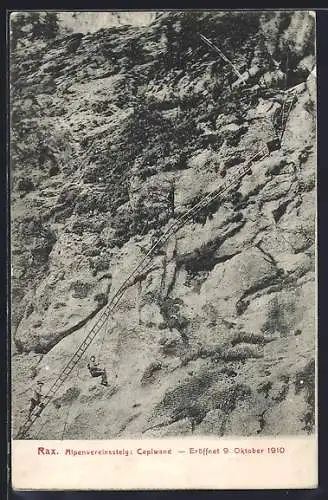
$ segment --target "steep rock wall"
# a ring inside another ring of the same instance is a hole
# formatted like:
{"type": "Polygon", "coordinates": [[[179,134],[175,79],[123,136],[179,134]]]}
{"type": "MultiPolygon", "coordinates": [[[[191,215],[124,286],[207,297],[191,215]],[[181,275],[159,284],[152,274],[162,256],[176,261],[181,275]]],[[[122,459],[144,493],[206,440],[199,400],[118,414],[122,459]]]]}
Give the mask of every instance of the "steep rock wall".
{"type": "Polygon", "coordinates": [[[23,389],[38,375],[49,385],[94,323],[106,303],[160,234],[177,218],[234,172],[267,141],[275,130],[266,115],[273,105],[282,114],[284,85],[302,84],[288,120],[281,148],[252,166],[252,174],[186,224],[155,256],[149,269],[127,289],[104,333],[97,337],[89,351],[99,355],[109,374],[110,388],[101,388],[88,374],[84,357],[47,412],[46,423],[39,438],[107,438],[193,434],[238,435],[271,434],[300,434],[314,431],[315,264],[315,103],[306,65],[314,65],[313,24],[307,12],[281,14],[167,13],[146,27],[122,27],[60,38],[45,46],[35,42],[12,55],[12,144],[13,376],[14,426],[25,420],[28,395],[23,389]],[[229,89],[230,70],[199,38],[199,32],[215,40],[242,70],[256,67],[254,81],[248,80],[246,88],[229,89]],[[264,75],[273,75],[283,48],[282,40],[287,41],[290,62],[281,61],[282,76],[263,89],[257,82],[264,75]]]}

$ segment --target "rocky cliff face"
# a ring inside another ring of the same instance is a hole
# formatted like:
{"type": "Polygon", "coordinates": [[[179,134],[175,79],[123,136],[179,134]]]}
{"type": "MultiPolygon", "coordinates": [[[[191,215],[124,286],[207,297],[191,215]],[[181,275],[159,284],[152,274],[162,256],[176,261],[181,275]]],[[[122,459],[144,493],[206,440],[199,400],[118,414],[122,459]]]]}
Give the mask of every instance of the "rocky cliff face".
{"type": "Polygon", "coordinates": [[[15,428],[25,420],[30,394],[26,389],[41,378],[48,388],[106,306],[111,296],[169,225],[230,176],[280,131],[286,106],[284,89],[298,84],[297,97],[293,102],[280,148],[253,164],[252,173],[233,185],[230,191],[200,212],[155,253],[150,267],[129,286],[111,319],[97,338],[33,429],[32,437],[59,439],[154,437],[178,435],[253,435],[302,434],[314,431],[315,279],[315,86],[309,75],[315,63],[313,18],[307,13],[165,13],[148,26],[106,28],[91,34],[74,33],[47,43],[32,42],[12,53],[12,176],[12,269],[13,411],[15,428]],[[218,44],[244,76],[247,84],[237,83],[229,65],[200,40],[199,32],[218,44]],[[109,387],[103,387],[90,376],[86,367],[88,355],[95,354],[108,373],[109,387]]]}
{"type": "Polygon", "coordinates": [[[62,29],[66,29],[73,32],[92,33],[103,28],[122,26],[126,25],[135,26],[147,26],[161,14],[160,12],[149,11],[139,12],[120,11],[102,12],[78,12],[60,12],[58,15],[60,25],[62,29]]]}

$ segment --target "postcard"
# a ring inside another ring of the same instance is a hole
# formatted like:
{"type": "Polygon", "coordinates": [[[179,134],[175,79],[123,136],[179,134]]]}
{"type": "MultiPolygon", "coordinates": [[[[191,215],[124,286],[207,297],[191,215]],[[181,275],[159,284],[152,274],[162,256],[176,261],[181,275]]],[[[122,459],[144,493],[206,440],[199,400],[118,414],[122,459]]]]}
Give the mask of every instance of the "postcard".
{"type": "Polygon", "coordinates": [[[293,10],[265,11],[15,11],[10,14],[10,76],[11,300],[12,487],[27,490],[233,489],[316,488],[318,479],[317,446],[316,171],[316,65],[315,12],[293,10]]]}

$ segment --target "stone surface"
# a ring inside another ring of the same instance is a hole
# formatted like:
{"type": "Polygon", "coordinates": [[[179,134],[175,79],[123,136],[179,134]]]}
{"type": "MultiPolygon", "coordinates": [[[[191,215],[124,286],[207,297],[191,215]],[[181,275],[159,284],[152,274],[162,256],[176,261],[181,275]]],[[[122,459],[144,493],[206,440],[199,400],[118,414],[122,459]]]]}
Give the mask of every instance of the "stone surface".
{"type": "Polygon", "coordinates": [[[25,419],[34,382],[41,377],[47,390],[120,288],[125,292],[103,328],[46,411],[38,439],[103,439],[201,435],[233,436],[304,434],[313,431],[313,402],[315,331],[315,108],[313,84],[301,85],[289,117],[281,148],[253,164],[251,174],[234,183],[219,198],[185,221],[185,225],[147,260],[152,245],[188,210],[235,173],[273,134],[273,125],[264,114],[281,113],[282,81],[269,70],[271,61],[284,52],[284,41],[288,41],[292,56],[287,85],[303,84],[313,61],[312,31],[306,12],[258,14],[255,33],[249,18],[213,12],[195,14],[210,33],[214,30],[230,54],[238,55],[238,65],[253,68],[245,90],[230,91],[220,60],[211,72],[214,55],[180,27],[181,13],[165,13],[151,25],[90,30],[85,24],[78,38],[60,36],[53,42],[30,40],[16,49],[12,63],[13,78],[12,225],[12,263],[13,425],[16,430],[25,419]],[[106,388],[90,377],[86,364],[93,353],[107,372],[110,385],[106,388]],[[165,40],[166,21],[171,20],[176,39],[171,49],[165,40]],[[269,95],[259,96],[259,77],[270,84],[269,95]],[[169,194],[174,185],[174,207],[169,194]],[[130,280],[130,273],[144,261],[130,280]],[[282,22],[283,13],[291,22],[282,22]]]}

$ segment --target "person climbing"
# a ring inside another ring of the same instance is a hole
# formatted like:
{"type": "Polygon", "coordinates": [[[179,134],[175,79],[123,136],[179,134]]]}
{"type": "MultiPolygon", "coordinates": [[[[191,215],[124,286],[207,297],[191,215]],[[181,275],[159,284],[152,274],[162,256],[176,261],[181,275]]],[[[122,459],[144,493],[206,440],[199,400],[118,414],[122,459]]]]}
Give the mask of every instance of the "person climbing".
{"type": "Polygon", "coordinates": [[[102,385],[107,386],[108,384],[107,378],[107,374],[105,368],[101,368],[99,367],[99,363],[96,362],[96,360],[95,356],[90,356],[90,361],[87,366],[89,370],[91,377],[102,377],[101,382],[102,385]]]}
{"type": "Polygon", "coordinates": [[[43,407],[44,409],[44,403],[42,403],[43,394],[42,393],[42,388],[43,382],[41,381],[37,381],[37,384],[32,397],[30,401],[30,405],[28,417],[29,421],[35,408],[39,407],[39,411],[37,415],[38,417],[43,407]]]}

